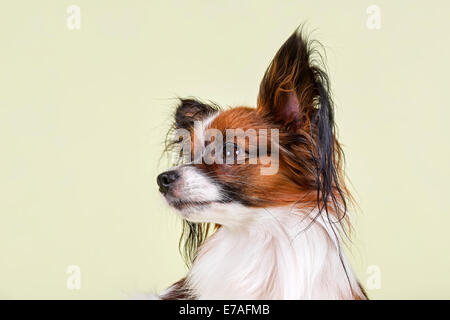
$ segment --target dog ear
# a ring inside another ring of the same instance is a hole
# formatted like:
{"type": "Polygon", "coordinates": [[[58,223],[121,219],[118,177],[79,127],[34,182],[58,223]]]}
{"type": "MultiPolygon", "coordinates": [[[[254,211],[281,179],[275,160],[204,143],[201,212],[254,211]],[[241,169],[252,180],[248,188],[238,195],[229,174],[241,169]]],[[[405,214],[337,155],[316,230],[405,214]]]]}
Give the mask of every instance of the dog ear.
{"type": "Polygon", "coordinates": [[[258,99],[258,109],[259,114],[284,128],[290,132],[294,132],[301,127],[309,124],[316,110],[316,106],[320,94],[319,89],[322,73],[320,69],[312,65],[310,61],[311,51],[307,41],[302,38],[301,32],[295,31],[282,46],[276,54],[265,74],[260,85],[260,89],[258,99]]]}
{"type": "Polygon", "coordinates": [[[342,150],[335,136],[334,111],[329,88],[329,81],[325,72],[318,63],[321,62],[321,55],[313,47],[317,42],[312,43],[302,38],[301,32],[296,31],[288,39],[279,50],[265,73],[260,86],[260,91],[258,96],[257,111],[261,116],[276,124],[280,129],[288,133],[294,141],[310,141],[310,148],[313,159],[317,191],[320,195],[319,209],[327,211],[330,201],[335,210],[345,214],[346,209],[345,188],[341,168],[342,150]]]}
{"type": "Polygon", "coordinates": [[[194,99],[189,98],[187,99],[180,99],[180,103],[177,108],[175,112],[175,127],[179,129],[188,129],[193,126],[195,121],[200,121],[213,114],[218,110],[217,106],[203,103],[199,101],[194,99]]]}

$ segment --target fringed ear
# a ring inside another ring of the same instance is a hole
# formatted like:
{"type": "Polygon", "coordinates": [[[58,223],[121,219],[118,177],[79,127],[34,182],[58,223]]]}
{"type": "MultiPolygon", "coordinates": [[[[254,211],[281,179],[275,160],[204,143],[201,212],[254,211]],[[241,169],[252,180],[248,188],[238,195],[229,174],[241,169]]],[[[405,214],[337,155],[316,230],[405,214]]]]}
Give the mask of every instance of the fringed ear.
{"type": "Polygon", "coordinates": [[[335,130],[333,104],[329,92],[329,83],[327,75],[321,67],[322,58],[319,52],[313,47],[319,43],[315,42],[309,42],[302,36],[301,31],[296,31],[288,39],[279,50],[265,73],[261,83],[257,106],[257,112],[262,116],[278,126],[280,130],[293,137],[301,137],[300,141],[310,141],[308,149],[311,149],[312,169],[316,175],[316,188],[318,195],[318,205],[320,210],[328,211],[330,206],[339,218],[345,215],[346,205],[346,192],[342,176],[341,165],[342,152],[338,142],[335,137],[335,130]]]}
{"type": "Polygon", "coordinates": [[[175,114],[175,127],[179,129],[188,129],[193,126],[195,121],[199,121],[214,113],[218,111],[218,107],[213,104],[206,104],[201,102],[197,100],[188,98],[189,99],[180,99],[180,103],[177,108],[175,114]]]}
{"type": "Polygon", "coordinates": [[[212,224],[204,223],[194,223],[187,220],[183,220],[183,229],[181,237],[179,243],[179,250],[184,260],[185,264],[188,268],[192,266],[196,257],[199,247],[204,243],[208,236],[212,224]]]}
{"type": "Polygon", "coordinates": [[[174,113],[174,120],[166,135],[164,152],[167,154],[170,152],[172,159],[171,165],[179,165],[185,154],[182,152],[184,151],[182,142],[191,129],[193,129],[196,121],[200,121],[217,112],[220,111],[220,107],[211,102],[207,104],[192,98],[179,98],[179,102],[174,113]]]}
{"type": "Polygon", "coordinates": [[[315,99],[318,95],[318,91],[316,79],[317,68],[310,64],[310,50],[307,42],[302,38],[301,33],[295,31],[282,46],[276,54],[265,74],[260,85],[257,110],[264,117],[268,118],[277,124],[285,128],[290,132],[294,132],[302,126],[305,122],[306,118],[310,118],[314,110],[315,99]]]}

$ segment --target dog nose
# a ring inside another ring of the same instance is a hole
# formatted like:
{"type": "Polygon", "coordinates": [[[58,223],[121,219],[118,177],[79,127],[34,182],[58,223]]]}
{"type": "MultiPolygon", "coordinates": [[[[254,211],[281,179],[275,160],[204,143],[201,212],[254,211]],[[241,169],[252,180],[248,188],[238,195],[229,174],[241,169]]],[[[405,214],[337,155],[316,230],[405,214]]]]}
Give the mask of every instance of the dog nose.
{"type": "Polygon", "coordinates": [[[175,171],[167,171],[158,175],[157,180],[158,185],[159,187],[159,191],[164,194],[165,194],[169,191],[170,187],[179,177],[178,173],[175,171]]]}

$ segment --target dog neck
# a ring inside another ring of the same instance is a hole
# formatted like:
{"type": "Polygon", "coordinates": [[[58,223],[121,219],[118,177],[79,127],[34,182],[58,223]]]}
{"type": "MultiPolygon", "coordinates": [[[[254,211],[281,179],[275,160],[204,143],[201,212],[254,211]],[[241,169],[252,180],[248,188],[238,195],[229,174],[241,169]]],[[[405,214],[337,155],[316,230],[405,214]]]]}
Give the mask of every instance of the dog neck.
{"type": "Polygon", "coordinates": [[[321,215],[317,216],[312,211],[307,214],[291,208],[270,208],[266,209],[256,209],[244,213],[247,219],[241,224],[222,225],[200,248],[196,259],[186,279],[186,284],[193,295],[199,299],[365,299],[365,296],[341,249],[341,241],[335,227],[321,215]]]}

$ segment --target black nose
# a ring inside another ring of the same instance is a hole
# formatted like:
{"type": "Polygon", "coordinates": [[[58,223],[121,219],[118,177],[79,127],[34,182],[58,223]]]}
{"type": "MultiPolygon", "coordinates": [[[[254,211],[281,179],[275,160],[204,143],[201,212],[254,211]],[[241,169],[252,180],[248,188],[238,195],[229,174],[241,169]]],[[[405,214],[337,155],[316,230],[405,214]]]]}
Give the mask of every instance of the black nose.
{"type": "Polygon", "coordinates": [[[171,185],[177,180],[179,176],[177,172],[175,171],[167,171],[158,175],[157,180],[157,182],[159,187],[159,191],[164,194],[166,194],[169,190],[171,185]]]}

